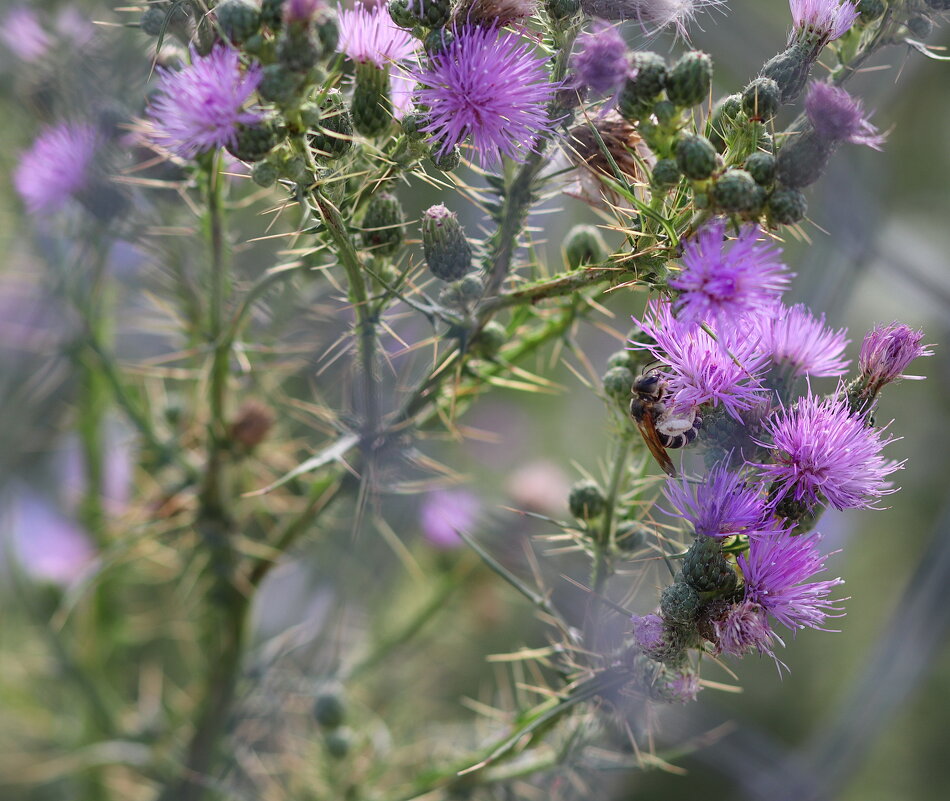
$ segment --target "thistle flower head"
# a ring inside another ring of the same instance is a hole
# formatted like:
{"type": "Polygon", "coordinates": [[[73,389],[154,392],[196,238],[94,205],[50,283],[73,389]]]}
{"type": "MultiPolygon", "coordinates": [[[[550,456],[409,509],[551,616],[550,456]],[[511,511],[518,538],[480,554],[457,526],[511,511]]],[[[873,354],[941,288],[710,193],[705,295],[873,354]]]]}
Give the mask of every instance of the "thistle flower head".
{"type": "Polygon", "coordinates": [[[683,322],[727,323],[745,314],[763,310],[776,301],[789,284],[790,274],[779,258],[781,251],[769,242],[760,239],[760,232],[756,226],[747,226],[735,240],[724,242],[726,221],[718,220],[706,225],[686,243],[682,258],[684,270],[668,284],[682,293],[676,301],[676,316],[683,322]]]}
{"type": "Polygon", "coordinates": [[[662,618],[655,614],[649,614],[645,616],[632,615],[633,634],[638,644],[646,651],[651,651],[661,648],[665,642],[665,628],[662,618]]]}
{"type": "Polygon", "coordinates": [[[626,79],[629,69],[626,44],[616,27],[600,20],[595,20],[591,31],[578,37],[575,51],[570,61],[573,72],[575,85],[579,88],[585,88],[599,95],[615,93],[623,84],[626,79]]]}
{"type": "Polygon", "coordinates": [[[445,153],[469,137],[483,167],[492,167],[505,155],[516,160],[532,149],[536,138],[553,128],[545,108],[556,87],[549,82],[544,58],[535,54],[528,43],[515,34],[490,28],[466,26],[456,31],[455,37],[444,51],[433,57],[427,66],[413,75],[422,85],[416,94],[417,102],[427,108],[428,124],[422,129],[440,144],[439,156],[445,153]]]}
{"type": "Polygon", "coordinates": [[[699,13],[707,8],[722,6],[726,0],[581,0],[581,7],[588,15],[610,20],[636,20],[647,35],[654,35],[666,28],[671,27],[675,29],[678,35],[685,37],[687,33],[687,27],[699,13]]]}
{"type": "Polygon", "coordinates": [[[377,5],[370,7],[358,4],[352,9],[338,9],[339,38],[337,49],[354,62],[363,63],[372,63],[381,68],[394,61],[406,60],[412,57],[415,51],[416,41],[409,32],[394,24],[385,6],[377,5]]]}
{"type": "Polygon", "coordinates": [[[859,14],[854,3],[840,0],[789,0],[794,29],[792,36],[812,40],[819,47],[844,35],[852,26],[859,14]]]}
{"type": "Polygon", "coordinates": [[[480,506],[478,499],[472,494],[463,490],[440,490],[427,494],[420,511],[420,524],[425,539],[432,545],[438,548],[453,548],[463,543],[457,531],[468,531],[476,521],[480,506]]]}
{"type": "Polygon", "coordinates": [[[922,344],[923,331],[915,330],[904,324],[895,322],[889,325],[877,326],[866,335],[861,347],[858,362],[862,378],[872,387],[875,393],[886,384],[900,378],[921,378],[916,376],[904,376],[903,372],[913,360],[919,357],[934,355],[929,346],[922,344]]]}
{"type": "Polygon", "coordinates": [[[810,393],[791,407],[778,410],[764,422],[770,440],[758,443],[773,451],[771,463],[757,465],[764,477],[774,482],[782,497],[789,494],[796,501],[816,503],[823,497],[833,507],[840,510],[850,508],[872,508],[875,500],[896,490],[885,480],[887,475],[903,467],[903,462],[886,461],[881,455],[881,449],[893,439],[885,439],[860,415],[851,415],[844,393],[840,391],[833,396],[821,398],[810,393]]]}
{"type": "Polygon", "coordinates": [[[741,333],[735,328],[724,328],[715,338],[702,328],[676,320],[668,302],[651,302],[645,321],[634,321],[656,342],[648,344],[633,343],[635,348],[646,349],[667,368],[668,386],[674,409],[685,411],[707,403],[717,406],[721,403],[727,413],[740,420],[740,412],[753,408],[762,396],[761,375],[768,357],[757,352],[757,339],[741,333]]]}
{"type": "Polygon", "coordinates": [[[309,23],[318,11],[326,5],[322,0],[285,0],[283,8],[284,21],[288,23],[309,23]]]}
{"type": "Polygon", "coordinates": [[[203,152],[235,143],[238,124],[256,123],[263,117],[260,113],[242,109],[261,81],[261,69],[258,64],[244,72],[240,67],[238,51],[219,44],[204,58],[192,52],[192,63],[177,71],[160,68],[157,95],[148,108],[148,115],[151,126],[148,135],[152,142],[182,158],[191,159],[203,152]]]}
{"type": "Polygon", "coordinates": [[[860,101],[854,98],[843,89],[824,82],[814,81],[809,84],[805,102],[805,109],[809,120],[819,136],[829,142],[847,142],[866,145],[876,150],[880,150],[885,138],[867,119],[860,101]]]}
{"type": "Polygon", "coordinates": [[[765,530],[772,530],[768,520],[770,515],[765,502],[757,488],[749,485],[741,474],[729,470],[725,463],[720,463],[711,470],[702,484],[691,482],[685,478],[667,480],[663,493],[675,511],[674,516],[684,519],[693,525],[696,534],[714,537],[723,537],[743,533],[752,536],[765,530]]]}
{"type": "Polygon", "coordinates": [[[767,614],[763,608],[752,602],[744,601],[731,609],[724,619],[714,622],[718,652],[740,657],[753,651],[772,657],[779,666],[783,666],[774,655],[774,642],[782,642],[773,632],[768,621],[767,614]]]}
{"type": "Polygon", "coordinates": [[[843,356],[846,345],[851,341],[846,338],[846,329],[833,330],[826,325],[824,314],[816,318],[803,303],[788,308],[778,302],[766,313],[756,318],[761,351],[767,354],[779,369],[789,369],[794,376],[841,376],[846,370],[850,361],[843,356]]]}
{"type": "Polygon", "coordinates": [[[51,37],[42,26],[35,11],[25,6],[16,6],[7,13],[0,24],[0,39],[20,60],[31,63],[39,61],[49,49],[52,43],[51,37]]]}
{"type": "Polygon", "coordinates": [[[13,174],[13,185],[30,212],[53,211],[62,207],[72,198],[89,185],[94,158],[99,144],[99,137],[94,127],[84,123],[61,123],[43,129],[30,148],[22,154],[13,174]]]}
{"type": "Polygon", "coordinates": [[[825,557],[819,553],[817,546],[821,539],[819,534],[794,536],[786,531],[752,540],[747,555],[740,555],[737,560],[745,581],[745,602],[755,604],[766,611],[781,624],[792,630],[808,627],[824,630],[825,621],[830,616],[839,616],[844,613],[828,597],[833,588],[844,583],[840,578],[822,581],[807,581],[813,576],[825,570],[825,557]]]}

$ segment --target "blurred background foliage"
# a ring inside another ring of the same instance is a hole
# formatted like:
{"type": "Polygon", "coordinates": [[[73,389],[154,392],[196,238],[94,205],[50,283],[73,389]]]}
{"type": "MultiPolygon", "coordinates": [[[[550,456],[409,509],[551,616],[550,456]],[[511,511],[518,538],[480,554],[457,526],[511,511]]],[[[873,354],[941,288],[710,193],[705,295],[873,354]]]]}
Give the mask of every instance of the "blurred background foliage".
{"type": "MultiPolygon", "coordinates": [[[[741,694],[705,690],[696,704],[657,711],[656,747],[677,769],[612,775],[597,797],[876,801],[941,797],[950,782],[950,765],[943,758],[950,693],[947,587],[950,583],[950,458],[948,332],[950,325],[950,83],[947,66],[897,46],[887,50],[851,85],[889,136],[883,154],[857,147],[839,151],[827,176],[810,193],[810,242],[787,241],[786,260],[798,274],[792,294],[851,331],[853,358],[865,329],[896,319],[924,329],[937,354],[915,366],[927,379],[886,391],[877,416],[895,420],[890,457],[909,460],[883,512],[828,513],[819,526],[850,599],[838,634],[807,631],[781,654],[792,672],[780,680],[771,661],[750,658],[735,666],[741,694]]],[[[565,603],[584,604],[584,594],[558,577],[578,566],[550,537],[556,528],[512,511],[523,508],[564,519],[567,486],[580,476],[604,474],[613,436],[611,419],[592,388],[645,300],[623,289],[576,332],[576,347],[547,350],[530,368],[549,377],[556,391],[526,393],[499,386],[458,420],[458,436],[419,440],[418,452],[448,468],[445,482],[399,458],[384,467],[392,492],[380,496],[357,532],[350,500],[338,505],[270,576],[255,604],[247,676],[233,720],[235,783],[270,799],[342,797],[365,783],[398,786],[422,767],[451,761],[500,728],[482,713],[536,681],[531,668],[490,656],[546,645],[547,632],[528,606],[463,548],[434,547],[441,513],[473,533],[508,565],[530,576],[530,553],[546,555],[545,580],[565,603]],[[345,761],[336,762],[310,714],[313,700],[342,669],[354,746],[345,761]],[[371,656],[426,606],[434,615],[413,639],[371,656]]],[[[136,466],[136,437],[120,413],[109,415],[109,542],[94,542],[83,529],[75,408],[80,391],[74,348],[81,325],[49,277],[70,279],[73,240],[92,224],[84,215],[65,220],[68,233],[26,215],[6,180],[0,187],[0,481],[3,539],[0,579],[0,797],[14,801],[150,798],[150,767],[172,744],[163,739],[164,699],[185,685],[196,658],[183,576],[196,575],[179,538],[163,537],[144,524],[159,512],[162,478],[136,466]],[[83,746],[96,715],[60,652],[59,637],[117,685],[107,689],[130,699],[120,720],[129,737],[94,748],[83,746]],[[107,630],[92,631],[90,607],[103,597],[74,573],[94,552],[111,564],[105,579],[121,588],[107,630]],[[128,764],[105,774],[106,795],[90,776],[103,763],[128,764]]],[[[147,38],[123,25],[136,17],[105,3],[31,2],[63,43],[32,64],[0,44],[1,169],[7,176],[42,122],[65,115],[113,114],[120,124],[141,113],[149,70],[147,38]],[[83,18],[101,22],[79,36],[83,18]]],[[[336,346],[350,319],[336,289],[326,281],[290,283],[268,295],[245,338],[254,367],[242,380],[241,396],[265,406],[278,423],[254,462],[252,490],[289,468],[333,428],[323,409],[346,406],[346,360],[336,346]]],[[[142,378],[151,406],[186,446],[199,421],[174,417],[202,389],[186,369],[163,368],[164,355],[186,347],[174,323],[188,301],[171,293],[191,280],[204,253],[197,234],[171,212],[183,201],[158,183],[138,194],[122,219],[105,224],[121,240],[109,252],[119,359],[142,378]]],[[[789,18],[785,0],[730,0],[723,13],[704,14],[692,42],[715,57],[717,95],[740,88],[784,42],[789,18]]],[[[236,175],[231,233],[239,282],[295,257],[295,209],[276,210],[271,197],[236,175]]],[[[433,335],[418,317],[408,316],[385,344],[395,369],[381,383],[392,408],[432,351],[404,349],[433,335]]],[[[604,222],[576,200],[557,196],[532,218],[539,255],[558,263],[561,236],[574,221],[604,222]]],[[[631,608],[650,611],[661,579],[638,569],[652,558],[644,551],[630,559],[631,582],[641,582],[631,608]]],[[[422,184],[401,192],[409,219],[445,196],[422,184]]],[[[128,154],[110,167],[119,173],[163,180],[128,154]]],[[[545,786],[552,798],[581,793],[566,775],[545,786]]],[[[478,210],[453,199],[471,233],[486,222],[478,210]]],[[[950,44],[946,25],[929,42],[950,44]]],[[[734,683],[713,667],[703,677],[734,683]]]]}

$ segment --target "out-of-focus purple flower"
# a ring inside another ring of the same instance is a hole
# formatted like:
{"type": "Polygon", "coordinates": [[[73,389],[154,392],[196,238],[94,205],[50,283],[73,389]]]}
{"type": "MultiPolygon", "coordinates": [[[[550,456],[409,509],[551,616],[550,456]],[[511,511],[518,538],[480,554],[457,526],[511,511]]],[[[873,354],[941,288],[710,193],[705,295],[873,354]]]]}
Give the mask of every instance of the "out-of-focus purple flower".
{"type": "MultiPolygon", "coordinates": [[[[107,512],[116,516],[123,514],[131,496],[135,459],[135,444],[128,431],[115,420],[109,420],[105,427],[102,441],[103,459],[102,468],[101,499],[107,512]]],[[[69,435],[57,453],[56,470],[62,493],[61,500],[65,509],[71,513],[77,508],[83,495],[88,491],[88,477],[80,443],[76,435],[69,435]]]]}
{"type": "Polygon", "coordinates": [[[840,616],[844,613],[828,597],[833,588],[845,583],[839,578],[821,581],[808,581],[815,575],[825,570],[825,557],[819,553],[817,546],[821,539],[820,534],[798,535],[782,532],[770,536],[754,539],[747,554],[740,555],[737,560],[745,581],[744,601],[760,606],[781,624],[793,630],[807,627],[824,630],[825,620],[831,616],[840,616]]]}
{"type": "Polygon", "coordinates": [[[695,701],[701,689],[699,676],[692,670],[684,670],[665,682],[662,688],[663,696],[671,702],[685,703],[695,701]]]}
{"type": "Polygon", "coordinates": [[[788,286],[791,275],[779,258],[782,252],[768,241],[761,240],[757,226],[746,226],[736,239],[724,243],[726,220],[716,220],[706,225],[686,243],[682,258],[684,270],[668,283],[682,293],[676,301],[676,317],[685,322],[731,323],[744,314],[760,311],[774,303],[788,286]]]}
{"type": "Polygon", "coordinates": [[[507,479],[506,485],[513,502],[521,508],[538,513],[555,516],[564,513],[567,507],[566,500],[570,490],[570,481],[564,471],[556,462],[541,460],[528,463],[515,470],[507,479]]]}
{"type": "Polygon", "coordinates": [[[444,51],[429,59],[428,66],[413,74],[421,85],[416,96],[421,105],[427,107],[428,124],[423,129],[439,146],[439,154],[444,154],[469,137],[483,167],[495,166],[503,155],[518,160],[535,147],[535,140],[552,127],[546,106],[556,87],[549,81],[544,58],[535,54],[530,44],[517,35],[509,32],[500,33],[493,28],[465,27],[455,31],[455,38],[444,51]]]}
{"type": "Polygon", "coordinates": [[[400,120],[413,109],[413,97],[415,82],[410,76],[397,70],[390,70],[390,97],[394,118],[400,120]]]}
{"type": "Polygon", "coordinates": [[[725,0],[581,0],[581,7],[588,15],[613,20],[636,20],[647,35],[655,35],[665,28],[674,27],[678,34],[685,37],[687,25],[692,22],[699,13],[707,8],[724,5],[725,0]]]}
{"type": "Polygon", "coordinates": [[[848,403],[842,391],[822,399],[810,393],[791,407],[777,411],[763,423],[769,435],[768,440],[758,443],[772,450],[773,463],[757,464],[764,477],[776,483],[782,497],[789,494],[797,501],[816,503],[823,497],[835,509],[872,508],[875,500],[896,490],[885,479],[887,475],[903,467],[904,462],[887,461],[881,455],[882,448],[893,440],[883,438],[880,432],[869,426],[862,415],[850,415],[848,403]]]}
{"type": "Polygon", "coordinates": [[[42,26],[35,11],[25,6],[16,6],[7,13],[0,24],[0,38],[7,47],[22,61],[33,63],[38,61],[47,53],[52,43],[52,39],[42,26]]]}
{"type": "Polygon", "coordinates": [[[851,27],[857,18],[859,13],[854,3],[837,0],[789,0],[794,29],[791,38],[797,37],[812,40],[819,47],[844,35],[851,27]]]}
{"type": "Polygon", "coordinates": [[[574,84],[579,88],[586,88],[599,95],[613,94],[621,88],[626,80],[629,69],[626,43],[616,27],[600,20],[595,20],[591,31],[578,37],[575,51],[570,61],[574,76],[574,84]]]}
{"type": "Polygon", "coordinates": [[[866,145],[880,151],[885,138],[868,120],[860,102],[843,89],[824,82],[814,81],[809,84],[805,101],[805,109],[808,118],[818,135],[829,142],[847,142],[866,145]]]}
{"type": "Polygon", "coordinates": [[[17,488],[11,507],[11,535],[14,552],[25,573],[35,580],[64,585],[76,580],[90,564],[95,556],[95,549],[87,533],[74,522],[61,514],[51,503],[27,489],[17,488]]]}
{"type": "Polygon", "coordinates": [[[779,303],[755,319],[760,339],[760,350],[769,356],[779,370],[787,370],[796,376],[841,376],[847,369],[850,361],[844,357],[844,351],[850,340],[846,338],[846,329],[833,330],[826,325],[824,314],[816,318],[803,303],[787,308],[779,303]]]}
{"type": "Polygon", "coordinates": [[[741,412],[753,408],[762,397],[761,374],[769,357],[757,351],[758,340],[731,326],[717,333],[718,340],[699,327],[679,321],[673,316],[669,302],[650,302],[644,321],[635,321],[643,331],[653,338],[656,344],[633,343],[634,348],[648,350],[658,361],[667,366],[668,388],[674,409],[685,412],[707,402],[717,407],[721,403],[728,414],[739,420],[741,412]]]}
{"type": "Polygon", "coordinates": [[[934,355],[929,345],[922,345],[923,334],[922,330],[915,330],[904,324],[895,322],[889,325],[881,325],[874,328],[865,336],[860,352],[858,361],[862,379],[868,384],[872,394],[876,394],[883,386],[899,378],[923,379],[923,376],[907,376],[902,373],[915,358],[934,355]]]}
{"type": "Polygon", "coordinates": [[[649,614],[645,616],[632,615],[633,636],[644,651],[654,651],[662,648],[665,644],[665,629],[663,620],[657,614],[649,614]]]}
{"type": "Polygon", "coordinates": [[[91,125],[84,123],[71,123],[65,122],[43,129],[31,147],[22,154],[13,175],[13,184],[30,212],[53,211],[63,207],[66,203],[89,185],[92,173],[92,166],[99,144],[99,139],[96,129],[91,125]]]}
{"type": "Polygon", "coordinates": [[[782,664],[774,655],[774,642],[783,642],[772,630],[769,624],[766,612],[760,605],[748,601],[744,601],[732,608],[724,619],[715,622],[714,626],[717,637],[719,652],[741,657],[752,651],[772,657],[781,668],[782,664]]]}
{"type": "Polygon", "coordinates": [[[96,29],[88,15],[75,6],[67,6],[58,12],[55,22],[55,27],[58,34],[78,48],[85,46],[94,38],[96,29]]]}
{"type": "Polygon", "coordinates": [[[256,89],[261,79],[261,68],[258,64],[245,71],[241,69],[238,51],[219,44],[204,58],[192,51],[192,64],[176,71],[159,68],[158,96],[149,105],[148,115],[151,126],[149,137],[154,143],[185,159],[191,159],[204,152],[235,143],[238,124],[252,124],[263,118],[259,112],[244,110],[244,106],[256,89]]]}
{"type": "Polygon", "coordinates": [[[381,68],[393,62],[410,59],[415,52],[417,41],[409,32],[395,25],[385,6],[377,5],[370,7],[358,4],[352,9],[338,9],[339,35],[337,49],[354,62],[363,63],[372,63],[381,68]]]}
{"type": "Polygon", "coordinates": [[[462,541],[458,534],[460,530],[468,533],[476,521],[481,506],[477,498],[472,493],[462,490],[440,490],[429,493],[423,502],[420,512],[420,524],[426,540],[435,547],[445,549],[457,547],[462,541]]]}
{"type": "Polygon", "coordinates": [[[325,4],[323,0],[285,0],[283,8],[284,21],[288,23],[309,23],[310,21],[320,9],[324,8],[325,4]]]}
{"type": "Polygon", "coordinates": [[[769,521],[770,513],[760,491],[754,486],[749,486],[744,477],[738,473],[729,470],[725,463],[720,463],[711,469],[703,483],[690,482],[686,477],[667,480],[662,492],[675,511],[670,513],[691,523],[697,535],[723,537],[738,534],[757,535],[764,531],[772,531],[769,521]]]}

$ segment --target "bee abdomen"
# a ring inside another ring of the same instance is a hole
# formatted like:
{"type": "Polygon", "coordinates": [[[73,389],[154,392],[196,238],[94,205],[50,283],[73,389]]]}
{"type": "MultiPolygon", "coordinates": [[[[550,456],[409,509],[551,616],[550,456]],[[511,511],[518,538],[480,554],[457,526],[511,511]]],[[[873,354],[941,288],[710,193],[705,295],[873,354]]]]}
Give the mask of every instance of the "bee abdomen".
{"type": "Polygon", "coordinates": [[[697,427],[692,427],[681,433],[673,435],[658,432],[658,439],[663,446],[668,449],[676,449],[685,447],[694,441],[697,435],[697,427]]]}

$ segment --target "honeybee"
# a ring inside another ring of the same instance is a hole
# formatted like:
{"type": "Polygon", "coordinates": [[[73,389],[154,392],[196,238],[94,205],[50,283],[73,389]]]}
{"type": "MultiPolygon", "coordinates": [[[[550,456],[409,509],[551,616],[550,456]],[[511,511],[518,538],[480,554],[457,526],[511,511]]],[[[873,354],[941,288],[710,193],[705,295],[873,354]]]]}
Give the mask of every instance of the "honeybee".
{"type": "Polygon", "coordinates": [[[660,375],[648,372],[638,377],[633,384],[633,395],[630,405],[630,415],[634,420],[649,450],[666,473],[672,477],[676,477],[676,471],[666,449],[682,448],[695,440],[702,421],[695,408],[685,415],[675,415],[662,403],[667,394],[666,382],[660,375]]]}

